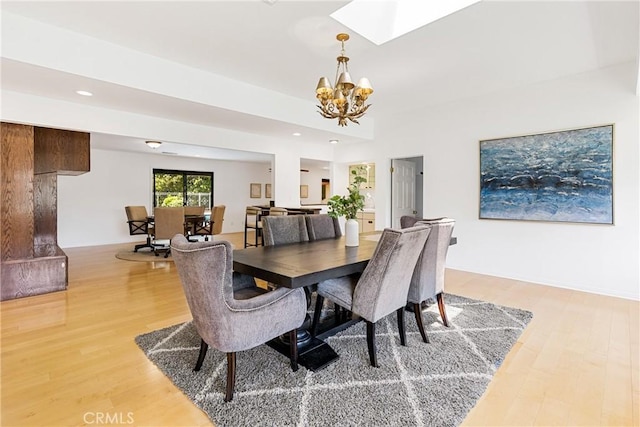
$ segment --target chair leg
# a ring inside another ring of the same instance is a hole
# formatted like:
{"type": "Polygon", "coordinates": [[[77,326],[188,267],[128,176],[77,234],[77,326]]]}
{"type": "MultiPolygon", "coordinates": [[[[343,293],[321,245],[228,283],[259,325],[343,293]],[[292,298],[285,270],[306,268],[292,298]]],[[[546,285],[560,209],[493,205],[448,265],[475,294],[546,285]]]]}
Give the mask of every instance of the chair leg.
{"type": "Polygon", "coordinates": [[[443,293],[438,293],[437,298],[438,306],[443,323],[446,327],[449,327],[449,324],[448,319],[446,313],[443,296],[443,293]]]}
{"type": "Polygon", "coordinates": [[[247,228],[245,225],[244,234],[244,248],[247,248],[248,244],[247,239],[247,228]]]}
{"type": "Polygon", "coordinates": [[[422,314],[421,304],[419,303],[414,303],[413,308],[414,313],[418,327],[420,331],[422,338],[425,343],[429,343],[430,342],[426,333],[424,326],[422,314]]]}
{"type": "Polygon", "coordinates": [[[236,362],[236,352],[228,352],[227,355],[227,375],[226,394],[224,400],[226,402],[232,401],[233,397],[235,384],[236,362]]]}
{"type": "Polygon", "coordinates": [[[406,346],[406,335],[405,331],[404,312],[405,311],[404,306],[395,311],[397,312],[397,322],[400,339],[400,342],[402,346],[406,346]]]}
{"type": "Polygon", "coordinates": [[[208,349],[208,345],[205,341],[201,339],[201,344],[200,348],[199,357],[198,357],[194,371],[198,371],[200,370],[204,360],[206,354],[208,349]]]}
{"type": "Polygon", "coordinates": [[[293,329],[293,330],[289,332],[290,352],[290,361],[292,370],[295,372],[298,370],[298,365],[297,361],[298,359],[297,336],[297,329],[293,329]]]}
{"type": "Polygon", "coordinates": [[[367,329],[367,342],[370,361],[371,366],[378,367],[376,352],[375,333],[375,323],[366,321],[367,329]]]}
{"type": "Polygon", "coordinates": [[[323,305],[324,299],[325,298],[318,294],[316,296],[316,305],[314,311],[314,315],[313,319],[310,333],[312,338],[315,338],[317,333],[317,328],[320,318],[321,312],[323,305]]]}

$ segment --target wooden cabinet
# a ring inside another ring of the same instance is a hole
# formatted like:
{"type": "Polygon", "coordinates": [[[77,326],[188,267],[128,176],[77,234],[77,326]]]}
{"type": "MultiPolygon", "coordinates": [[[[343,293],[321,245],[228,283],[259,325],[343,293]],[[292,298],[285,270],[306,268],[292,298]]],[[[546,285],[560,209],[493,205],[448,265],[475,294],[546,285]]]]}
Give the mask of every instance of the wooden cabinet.
{"type": "Polygon", "coordinates": [[[375,231],[375,212],[358,212],[357,216],[356,218],[359,224],[359,233],[375,231]]]}

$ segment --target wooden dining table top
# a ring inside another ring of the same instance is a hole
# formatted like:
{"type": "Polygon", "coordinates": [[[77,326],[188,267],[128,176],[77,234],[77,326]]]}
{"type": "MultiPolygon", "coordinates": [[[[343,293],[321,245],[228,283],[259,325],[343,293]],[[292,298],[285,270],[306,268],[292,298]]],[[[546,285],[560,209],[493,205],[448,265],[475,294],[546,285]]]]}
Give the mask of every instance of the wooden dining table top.
{"type": "Polygon", "coordinates": [[[285,287],[292,288],[304,287],[329,279],[362,272],[371,258],[378,243],[376,238],[361,235],[358,247],[345,247],[345,237],[272,246],[257,247],[233,250],[233,270],[245,274],[285,287]]]}

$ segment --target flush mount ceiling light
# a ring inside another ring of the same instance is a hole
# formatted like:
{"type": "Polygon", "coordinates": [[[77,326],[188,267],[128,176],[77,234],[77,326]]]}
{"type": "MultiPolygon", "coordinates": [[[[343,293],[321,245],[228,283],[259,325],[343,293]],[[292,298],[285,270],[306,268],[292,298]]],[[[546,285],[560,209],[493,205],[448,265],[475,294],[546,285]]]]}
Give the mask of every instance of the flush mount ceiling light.
{"type": "Polygon", "coordinates": [[[94,95],[91,92],[82,90],[77,90],[76,93],[83,96],[87,96],[88,97],[94,95]]]}
{"type": "Polygon", "coordinates": [[[162,145],[162,142],[158,141],[147,141],[145,142],[147,146],[153,149],[156,149],[162,145]]]}
{"type": "Polygon", "coordinates": [[[322,116],[329,119],[338,119],[339,126],[346,126],[348,120],[359,125],[358,119],[363,116],[371,104],[364,104],[370,94],[373,93],[373,89],[368,79],[364,77],[359,80],[357,86],[352,82],[348,68],[348,64],[349,58],[345,56],[344,42],[349,40],[349,34],[341,33],[336,36],[337,40],[341,42],[342,49],[340,54],[337,58],[337,66],[335,78],[335,85],[333,88],[327,77],[321,77],[316,89],[316,98],[322,103],[318,107],[322,116]]]}
{"type": "Polygon", "coordinates": [[[335,139],[331,139],[328,141],[332,144],[338,144],[339,140],[335,139]]]}

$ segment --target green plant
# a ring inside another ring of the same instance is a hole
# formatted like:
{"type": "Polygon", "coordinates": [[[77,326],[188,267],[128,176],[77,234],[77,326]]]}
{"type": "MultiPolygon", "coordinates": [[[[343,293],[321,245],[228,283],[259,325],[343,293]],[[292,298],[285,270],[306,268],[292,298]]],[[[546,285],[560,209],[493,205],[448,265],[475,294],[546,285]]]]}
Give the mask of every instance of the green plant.
{"type": "Polygon", "coordinates": [[[176,207],[183,206],[183,202],[181,197],[177,196],[169,195],[171,196],[167,196],[162,202],[161,206],[168,207],[176,207]]]}
{"type": "Polygon", "coordinates": [[[347,219],[355,219],[358,211],[363,210],[365,202],[365,197],[359,193],[360,184],[368,181],[363,176],[359,175],[355,169],[350,172],[354,175],[352,184],[348,188],[349,194],[346,196],[335,195],[328,200],[328,215],[335,218],[343,216],[347,219]]]}

